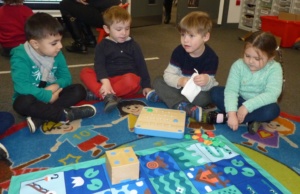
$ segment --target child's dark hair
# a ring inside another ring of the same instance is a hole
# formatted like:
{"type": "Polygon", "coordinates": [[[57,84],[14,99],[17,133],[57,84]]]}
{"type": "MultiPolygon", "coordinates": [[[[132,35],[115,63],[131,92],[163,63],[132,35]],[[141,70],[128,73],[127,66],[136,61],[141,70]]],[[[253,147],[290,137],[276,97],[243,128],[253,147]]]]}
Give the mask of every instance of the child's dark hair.
{"type": "Polygon", "coordinates": [[[38,40],[45,38],[50,35],[50,36],[54,36],[58,34],[61,35],[63,34],[63,27],[59,22],[57,19],[46,13],[39,12],[34,14],[29,18],[28,19],[25,25],[25,32],[27,40],[35,39],[38,40]]]}
{"type": "Polygon", "coordinates": [[[8,5],[13,4],[23,4],[24,0],[3,0],[4,3],[8,5]]]}
{"type": "Polygon", "coordinates": [[[277,44],[275,36],[268,32],[258,31],[253,33],[250,36],[245,39],[246,44],[245,45],[245,49],[250,46],[252,46],[262,51],[267,54],[268,58],[275,57],[276,57],[276,52],[278,57],[278,61],[282,66],[283,69],[283,61],[282,52],[279,48],[279,45],[277,44]]]}
{"type": "Polygon", "coordinates": [[[275,57],[278,46],[275,38],[273,34],[272,34],[268,32],[259,31],[252,33],[250,36],[245,39],[246,44],[245,45],[245,49],[249,47],[250,46],[254,47],[262,51],[267,54],[268,58],[270,58],[275,57]]]}
{"type": "Polygon", "coordinates": [[[204,37],[206,34],[211,32],[213,24],[212,21],[209,16],[206,12],[196,11],[192,12],[191,12],[184,17],[180,22],[177,28],[180,33],[184,33],[186,32],[190,33],[192,31],[190,30],[195,30],[204,37]]]}
{"type": "MultiPolygon", "coordinates": [[[[274,57],[275,58],[277,53],[278,59],[277,61],[281,64],[281,65],[283,72],[283,88],[284,86],[285,79],[284,75],[284,71],[282,51],[279,49],[279,45],[277,43],[275,36],[268,32],[258,31],[256,32],[255,32],[245,39],[246,44],[245,45],[245,49],[249,47],[250,46],[252,46],[258,49],[267,54],[268,58],[274,57]]],[[[279,101],[282,97],[282,93],[281,96],[279,97],[279,101]]]]}

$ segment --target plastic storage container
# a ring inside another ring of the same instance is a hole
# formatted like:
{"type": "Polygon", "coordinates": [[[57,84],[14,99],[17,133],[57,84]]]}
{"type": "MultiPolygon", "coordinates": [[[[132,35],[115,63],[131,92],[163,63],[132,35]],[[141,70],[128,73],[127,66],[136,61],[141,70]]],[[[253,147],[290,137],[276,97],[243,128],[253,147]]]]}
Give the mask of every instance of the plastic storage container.
{"type": "Polygon", "coordinates": [[[254,15],[255,13],[255,6],[252,6],[246,5],[245,10],[245,14],[254,15]]]}
{"type": "Polygon", "coordinates": [[[261,0],[261,7],[264,7],[271,8],[272,4],[272,0],[261,0]]]}
{"type": "Polygon", "coordinates": [[[279,21],[278,16],[261,16],[261,30],[263,31],[270,32],[276,36],[281,37],[281,47],[292,47],[296,40],[296,39],[300,37],[300,21],[294,21],[280,20],[279,21]]]}
{"type": "Polygon", "coordinates": [[[270,15],[271,13],[271,9],[267,8],[263,8],[259,10],[259,12],[261,16],[264,15],[270,15]]]}
{"type": "Polygon", "coordinates": [[[256,0],[245,0],[245,4],[247,4],[256,5],[256,0]]]}
{"type": "Polygon", "coordinates": [[[284,6],[290,6],[291,2],[291,0],[279,0],[279,5],[284,6]]]}
{"type": "Polygon", "coordinates": [[[248,16],[243,16],[243,25],[245,26],[252,27],[254,19],[253,15],[252,17],[247,15],[248,16]]]}
{"type": "Polygon", "coordinates": [[[293,6],[291,10],[291,13],[298,14],[300,14],[300,0],[294,0],[293,2],[293,6]]]}

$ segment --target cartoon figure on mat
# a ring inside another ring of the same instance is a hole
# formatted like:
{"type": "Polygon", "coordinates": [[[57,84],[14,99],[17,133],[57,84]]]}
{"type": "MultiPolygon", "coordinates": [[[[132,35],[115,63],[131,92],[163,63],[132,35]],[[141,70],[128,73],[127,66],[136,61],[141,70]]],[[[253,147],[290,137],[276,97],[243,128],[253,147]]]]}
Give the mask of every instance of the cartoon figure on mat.
{"type": "Polygon", "coordinates": [[[46,154],[32,160],[30,160],[17,166],[12,167],[12,161],[11,163],[10,159],[0,160],[0,194],[4,193],[2,192],[8,190],[10,183],[11,177],[27,173],[43,170],[48,169],[44,167],[40,167],[28,168],[27,167],[37,163],[44,160],[48,159],[51,155],[50,154],[46,154]]]}
{"type": "Polygon", "coordinates": [[[257,144],[257,149],[261,151],[267,153],[266,147],[278,148],[279,146],[279,139],[281,138],[287,142],[291,146],[298,149],[298,145],[291,141],[287,136],[290,135],[294,134],[296,128],[294,123],[287,119],[282,117],[278,117],[272,121],[268,123],[262,123],[258,130],[256,134],[253,135],[248,133],[245,133],[241,136],[249,140],[246,142],[242,142],[242,144],[250,146],[253,146],[256,142],[257,144]]]}
{"type": "Polygon", "coordinates": [[[129,100],[127,101],[121,101],[117,106],[121,116],[121,118],[116,120],[112,122],[112,124],[116,124],[122,121],[127,118],[128,120],[128,128],[130,132],[134,132],[134,127],[138,117],[143,107],[147,106],[144,102],[137,100],[129,100]]]}
{"type": "Polygon", "coordinates": [[[82,119],[78,119],[66,124],[50,122],[46,123],[42,126],[42,131],[46,134],[62,134],[57,139],[55,145],[49,150],[52,152],[56,152],[61,144],[67,141],[74,147],[76,147],[83,152],[91,151],[93,157],[99,156],[103,151],[96,146],[100,146],[106,149],[114,147],[117,144],[113,143],[107,144],[108,137],[102,135],[92,129],[98,128],[111,127],[111,124],[103,125],[92,125],[82,126],[81,123],[82,119]]]}

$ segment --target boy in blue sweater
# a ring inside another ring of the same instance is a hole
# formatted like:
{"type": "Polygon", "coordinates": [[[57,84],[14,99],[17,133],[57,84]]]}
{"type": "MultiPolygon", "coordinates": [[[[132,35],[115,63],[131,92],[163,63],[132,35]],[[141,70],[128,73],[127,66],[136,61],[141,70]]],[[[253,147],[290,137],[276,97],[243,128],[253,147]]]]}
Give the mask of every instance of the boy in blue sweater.
{"type": "MultiPolygon", "coordinates": [[[[218,114],[208,114],[201,108],[211,104],[210,89],[219,83],[215,80],[215,76],[218,66],[218,57],[211,47],[206,44],[210,37],[212,26],[212,21],[207,13],[196,11],[188,14],[181,20],[178,27],[181,37],[181,44],[174,49],[169,63],[163,74],[165,75],[155,78],[153,85],[154,89],[147,94],[146,99],[153,102],[162,101],[170,108],[182,110],[186,111],[187,115],[199,122],[215,123],[218,116],[218,114]],[[185,95],[181,94],[183,89],[189,81],[197,87],[201,89],[193,99],[187,99],[185,95]],[[196,69],[199,75],[192,76],[196,69]]],[[[219,122],[223,122],[222,118],[219,122]]]]}

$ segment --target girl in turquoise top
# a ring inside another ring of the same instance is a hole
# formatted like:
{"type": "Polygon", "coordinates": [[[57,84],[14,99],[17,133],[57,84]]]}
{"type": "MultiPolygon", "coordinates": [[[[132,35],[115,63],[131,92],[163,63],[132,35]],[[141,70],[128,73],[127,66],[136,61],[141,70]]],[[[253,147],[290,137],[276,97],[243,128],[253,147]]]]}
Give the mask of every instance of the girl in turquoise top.
{"type": "Polygon", "coordinates": [[[279,106],[277,102],[282,90],[283,78],[282,65],[274,60],[278,47],[274,36],[270,33],[258,31],[245,40],[244,54],[242,58],[234,62],[230,70],[226,85],[225,87],[218,86],[213,88],[211,91],[212,100],[222,112],[226,112],[228,120],[227,121],[228,126],[233,130],[237,130],[240,123],[248,123],[248,131],[254,134],[259,126],[259,122],[267,122],[272,120],[279,116],[280,110],[279,106]]]}

